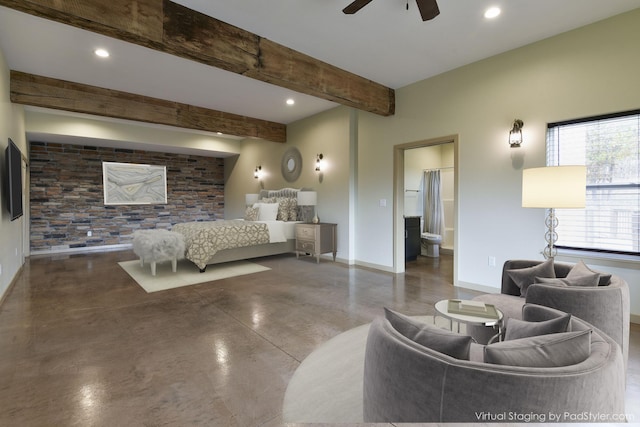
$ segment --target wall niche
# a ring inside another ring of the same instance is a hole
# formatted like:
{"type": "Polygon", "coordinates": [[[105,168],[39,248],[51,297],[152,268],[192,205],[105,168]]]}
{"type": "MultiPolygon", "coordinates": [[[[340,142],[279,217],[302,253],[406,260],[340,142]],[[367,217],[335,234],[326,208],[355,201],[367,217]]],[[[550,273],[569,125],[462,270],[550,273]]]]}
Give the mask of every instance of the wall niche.
{"type": "Polygon", "coordinates": [[[32,253],[65,251],[71,249],[130,244],[132,232],[139,229],[160,228],[168,229],[177,222],[217,220],[224,218],[224,159],[220,158],[101,147],[73,145],[33,141],[30,145],[29,171],[30,175],[30,247],[32,253]],[[167,204],[151,205],[104,205],[102,167],[102,161],[167,166],[167,204]]]}

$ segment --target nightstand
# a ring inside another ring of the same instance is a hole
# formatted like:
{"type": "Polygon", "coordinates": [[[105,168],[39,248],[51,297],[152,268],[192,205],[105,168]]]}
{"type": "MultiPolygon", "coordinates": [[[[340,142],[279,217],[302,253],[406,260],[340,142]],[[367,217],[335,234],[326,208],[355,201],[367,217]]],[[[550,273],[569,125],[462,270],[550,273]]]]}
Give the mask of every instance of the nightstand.
{"type": "Polygon", "coordinates": [[[296,257],[298,257],[300,252],[315,255],[319,264],[320,254],[331,252],[333,253],[333,259],[335,262],[337,249],[337,224],[327,223],[298,223],[295,228],[296,244],[296,257]]]}

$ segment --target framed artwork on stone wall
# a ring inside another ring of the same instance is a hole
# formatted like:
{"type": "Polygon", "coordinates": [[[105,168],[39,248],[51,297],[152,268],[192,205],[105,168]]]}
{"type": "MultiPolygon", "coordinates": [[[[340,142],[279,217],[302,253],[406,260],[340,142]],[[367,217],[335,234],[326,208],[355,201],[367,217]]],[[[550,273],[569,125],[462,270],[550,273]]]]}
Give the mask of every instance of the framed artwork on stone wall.
{"type": "Polygon", "coordinates": [[[141,164],[120,163],[110,162],[103,162],[104,205],[132,205],[167,204],[167,191],[166,166],[157,166],[141,164]]]}

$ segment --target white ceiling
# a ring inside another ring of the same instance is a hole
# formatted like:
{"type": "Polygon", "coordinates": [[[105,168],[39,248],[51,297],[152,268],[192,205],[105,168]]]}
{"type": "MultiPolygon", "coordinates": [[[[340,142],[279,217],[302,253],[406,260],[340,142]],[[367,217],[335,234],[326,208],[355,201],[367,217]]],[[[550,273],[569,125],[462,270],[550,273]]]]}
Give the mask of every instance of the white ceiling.
{"type": "MultiPolygon", "coordinates": [[[[438,0],[441,14],[432,21],[421,21],[414,0],[409,0],[409,10],[405,10],[406,0],[375,0],[355,15],[345,15],[340,11],[352,0],[173,0],[178,3],[249,31],[384,85],[396,89],[455,68],[639,7],[639,0],[438,0]],[[494,5],[502,7],[502,15],[491,22],[483,18],[484,9],[494,5]]],[[[195,105],[213,109],[287,124],[330,108],[337,104],[142,47],[0,7],[0,45],[10,69],[195,105]],[[92,52],[97,46],[110,49],[111,57],[106,60],[97,59],[92,52]],[[294,106],[284,105],[289,96],[297,100],[294,106]]]]}

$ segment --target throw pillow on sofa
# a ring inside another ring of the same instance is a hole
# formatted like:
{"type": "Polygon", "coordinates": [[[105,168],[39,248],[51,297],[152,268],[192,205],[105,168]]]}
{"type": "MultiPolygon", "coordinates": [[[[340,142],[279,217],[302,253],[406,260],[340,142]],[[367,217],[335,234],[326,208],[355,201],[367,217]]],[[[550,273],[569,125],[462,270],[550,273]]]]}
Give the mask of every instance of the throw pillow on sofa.
{"type": "Polygon", "coordinates": [[[594,287],[598,286],[599,280],[599,274],[594,276],[584,276],[572,278],[564,277],[566,278],[546,278],[536,277],[534,283],[535,284],[548,284],[567,287],[567,286],[582,287],[594,287]]]}
{"type": "Polygon", "coordinates": [[[513,318],[508,318],[506,325],[506,330],[504,340],[506,341],[530,337],[558,333],[567,332],[569,327],[571,317],[570,313],[553,319],[541,321],[530,321],[513,318]]]}
{"type": "Polygon", "coordinates": [[[609,283],[612,276],[611,274],[600,273],[592,270],[581,260],[574,265],[567,275],[566,278],[571,280],[576,279],[590,278],[595,281],[596,284],[592,286],[607,286],[609,283]]]}
{"type": "Polygon", "coordinates": [[[521,296],[525,297],[528,286],[535,282],[536,277],[549,278],[556,278],[553,261],[553,257],[537,265],[530,267],[518,269],[511,269],[506,271],[507,274],[520,289],[521,296]]]}
{"type": "Polygon", "coordinates": [[[591,343],[591,330],[583,330],[583,331],[559,333],[499,342],[485,346],[484,353],[484,362],[493,364],[526,367],[553,367],[568,366],[580,363],[589,358],[591,343]]]}
{"type": "Polygon", "coordinates": [[[384,307],[385,317],[396,331],[407,338],[423,346],[458,359],[464,360],[468,360],[472,337],[463,335],[420,322],[414,320],[408,317],[384,307]]]}

